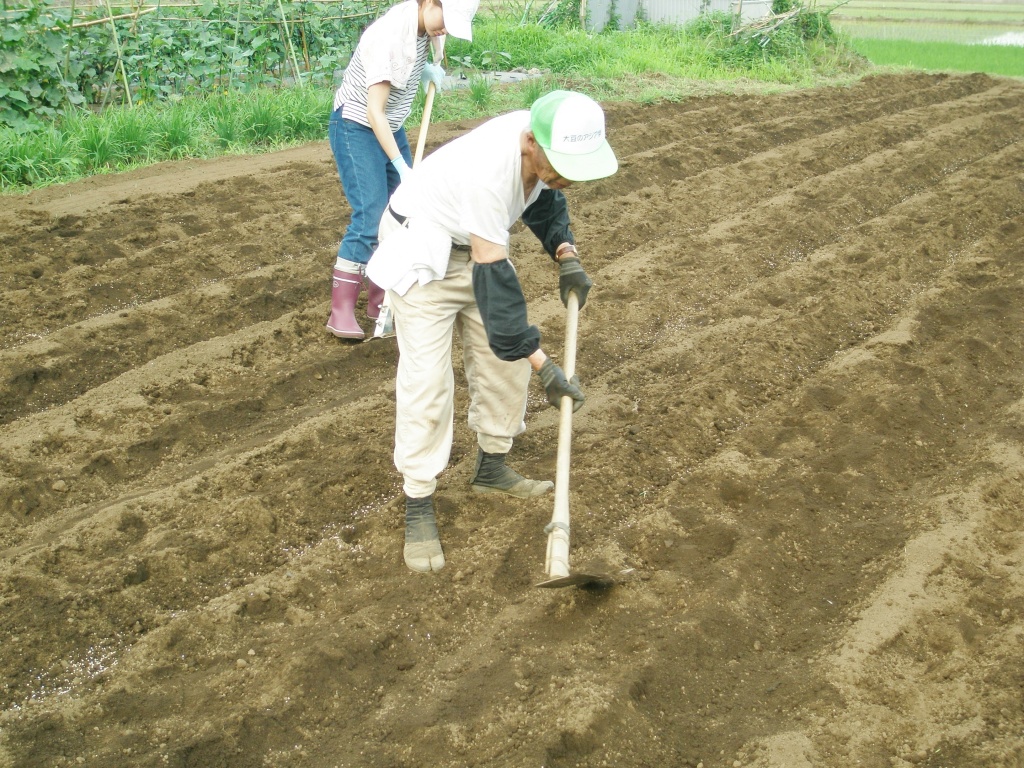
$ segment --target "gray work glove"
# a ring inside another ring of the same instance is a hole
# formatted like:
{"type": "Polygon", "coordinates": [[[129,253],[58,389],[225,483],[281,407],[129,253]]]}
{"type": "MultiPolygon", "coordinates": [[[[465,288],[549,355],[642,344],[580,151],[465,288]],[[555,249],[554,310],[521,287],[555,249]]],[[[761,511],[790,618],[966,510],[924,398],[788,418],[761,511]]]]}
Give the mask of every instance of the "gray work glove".
{"type": "Polygon", "coordinates": [[[573,398],[573,412],[577,411],[584,405],[585,397],[580,387],[578,376],[574,375],[571,380],[567,379],[562,369],[549,358],[547,358],[537,373],[545,389],[548,401],[553,407],[560,408],[563,395],[573,398]]]}
{"type": "Polygon", "coordinates": [[[439,91],[444,83],[445,71],[440,65],[434,64],[428,62],[424,66],[421,76],[421,81],[425,93],[430,82],[435,83],[435,89],[439,91]]]}
{"type": "Polygon", "coordinates": [[[390,161],[390,162],[398,172],[400,177],[400,182],[404,182],[413,171],[400,153],[397,157],[390,161]]]}
{"type": "Polygon", "coordinates": [[[570,291],[576,291],[578,298],[579,306],[581,310],[585,304],[588,293],[593,284],[585,272],[578,257],[568,256],[559,261],[559,287],[562,303],[566,307],[570,291]]]}

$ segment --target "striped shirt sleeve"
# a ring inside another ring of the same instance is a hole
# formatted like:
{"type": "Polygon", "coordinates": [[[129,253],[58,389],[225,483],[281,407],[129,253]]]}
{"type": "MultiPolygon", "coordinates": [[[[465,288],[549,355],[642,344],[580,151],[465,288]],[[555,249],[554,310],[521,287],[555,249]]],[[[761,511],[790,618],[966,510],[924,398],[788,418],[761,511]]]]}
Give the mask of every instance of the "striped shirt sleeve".
{"type": "Polygon", "coordinates": [[[334,110],[344,106],[343,114],[345,118],[369,127],[367,112],[368,88],[380,82],[390,82],[392,86],[385,108],[385,114],[392,132],[400,129],[410,113],[419,85],[420,77],[426,61],[429,44],[429,36],[417,37],[415,41],[416,57],[403,88],[395,87],[393,75],[402,58],[405,44],[400,33],[401,27],[394,23],[397,19],[388,14],[380,19],[365,32],[346,70],[343,82],[335,93],[334,110]],[[373,29],[378,24],[381,28],[373,29]]]}

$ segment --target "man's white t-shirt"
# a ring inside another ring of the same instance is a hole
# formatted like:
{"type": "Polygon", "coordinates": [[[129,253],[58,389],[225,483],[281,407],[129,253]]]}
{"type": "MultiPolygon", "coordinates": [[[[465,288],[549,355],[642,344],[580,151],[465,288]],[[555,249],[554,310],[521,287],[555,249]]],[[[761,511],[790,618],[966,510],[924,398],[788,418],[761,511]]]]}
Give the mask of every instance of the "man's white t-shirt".
{"type": "Polygon", "coordinates": [[[455,244],[468,245],[472,234],[507,248],[510,229],[547,186],[538,180],[528,199],[524,197],[520,136],[530,125],[530,111],[522,110],[494,118],[436,150],[417,165],[410,177],[399,186],[389,202],[393,211],[410,218],[424,218],[447,232],[455,244]]]}

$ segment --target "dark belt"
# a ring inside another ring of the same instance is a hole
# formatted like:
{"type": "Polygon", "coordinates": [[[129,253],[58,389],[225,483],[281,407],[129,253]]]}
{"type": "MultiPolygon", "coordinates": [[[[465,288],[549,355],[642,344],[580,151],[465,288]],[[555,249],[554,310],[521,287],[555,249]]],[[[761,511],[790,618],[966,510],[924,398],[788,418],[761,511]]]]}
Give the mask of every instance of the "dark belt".
{"type": "MultiPolygon", "coordinates": [[[[388,205],[387,210],[391,215],[399,224],[404,226],[405,223],[409,218],[396,212],[388,205]]],[[[452,250],[470,252],[471,250],[470,245],[465,245],[453,243],[452,246],[452,250]]]]}
{"type": "Polygon", "coordinates": [[[408,218],[396,212],[389,206],[388,206],[387,210],[391,215],[400,225],[404,225],[408,218]]]}

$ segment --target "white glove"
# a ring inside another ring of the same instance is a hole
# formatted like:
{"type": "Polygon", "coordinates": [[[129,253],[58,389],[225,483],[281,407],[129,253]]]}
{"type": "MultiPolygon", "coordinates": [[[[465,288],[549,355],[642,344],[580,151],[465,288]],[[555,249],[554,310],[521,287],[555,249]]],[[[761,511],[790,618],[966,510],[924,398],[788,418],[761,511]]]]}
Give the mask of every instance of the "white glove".
{"type": "Polygon", "coordinates": [[[390,161],[398,172],[400,177],[400,182],[404,182],[412,170],[403,157],[400,155],[390,161]]]}
{"type": "Polygon", "coordinates": [[[421,80],[425,93],[430,82],[434,83],[437,90],[441,89],[445,76],[445,72],[440,65],[430,63],[426,63],[421,75],[421,80]]]}

